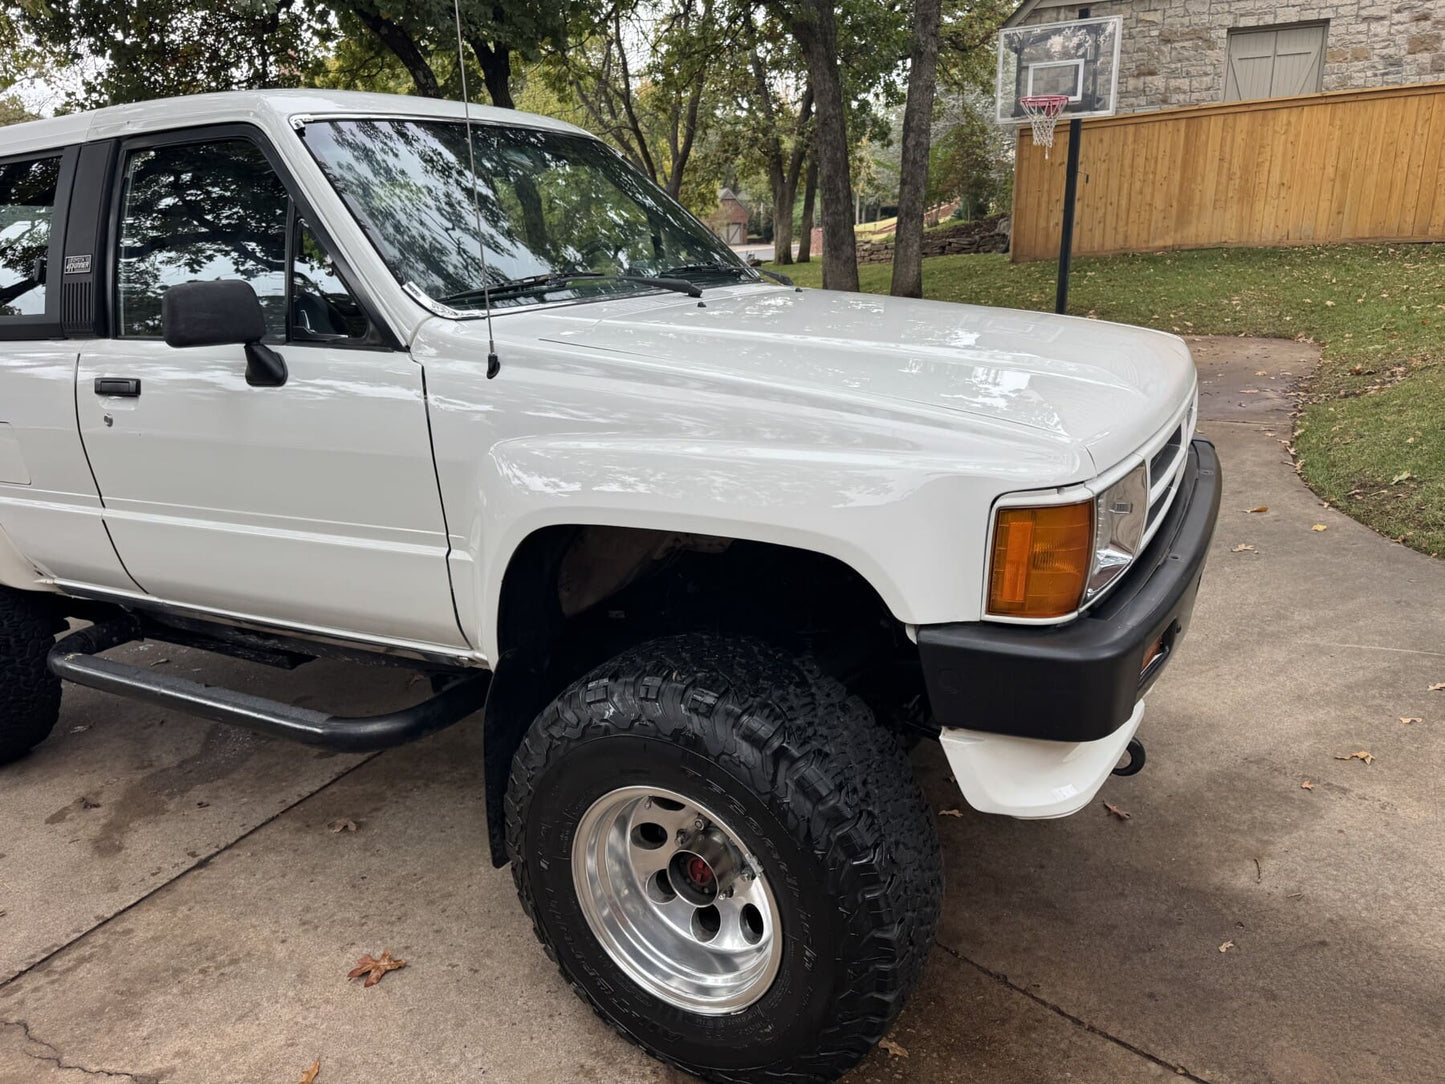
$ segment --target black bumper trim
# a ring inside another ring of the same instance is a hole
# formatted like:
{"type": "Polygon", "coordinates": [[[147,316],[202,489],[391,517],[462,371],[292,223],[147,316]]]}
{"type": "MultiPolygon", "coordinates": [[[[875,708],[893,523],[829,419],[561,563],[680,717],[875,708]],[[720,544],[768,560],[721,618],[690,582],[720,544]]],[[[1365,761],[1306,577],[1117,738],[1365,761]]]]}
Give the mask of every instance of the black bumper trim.
{"type": "Polygon", "coordinates": [[[1138,700],[1155,681],[1187,629],[1218,512],[1222,481],[1217,453],[1207,440],[1193,440],[1177,495],[1149,547],[1107,597],[1076,620],[1061,626],[1021,626],[982,622],[921,626],[917,640],[934,719],[941,725],[1010,735],[1073,742],[1105,738],[1129,719],[1138,700]],[[1163,651],[1142,674],[1145,652],[1162,636],[1163,651]]]}

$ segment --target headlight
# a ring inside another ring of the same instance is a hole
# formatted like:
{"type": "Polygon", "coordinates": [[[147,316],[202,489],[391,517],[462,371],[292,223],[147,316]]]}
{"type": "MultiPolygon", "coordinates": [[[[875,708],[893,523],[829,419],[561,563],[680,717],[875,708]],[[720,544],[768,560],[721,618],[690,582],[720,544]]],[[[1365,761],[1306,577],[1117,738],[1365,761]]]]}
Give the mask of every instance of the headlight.
{"type": "Polygon", "coordinates": [[[1147,469],[1141,464],[1094,499],[1063,505],[998,508],[995,518],[988,587],[987,612],[991,616],[1046,619],[1068,616],[1105,589],[1136,558],[1144,532],[1148,507],[1147,469]]]}
{"type": "Polygon", "coordinates": [[[1096,500],[1094,550],[1094,560],[1084,601],[1095,597],[1129,566],[1137,555],[1145,529],[1148,507],[1148,481],[1146,467],[1141,464],[1102,493],[1096,500]]]}

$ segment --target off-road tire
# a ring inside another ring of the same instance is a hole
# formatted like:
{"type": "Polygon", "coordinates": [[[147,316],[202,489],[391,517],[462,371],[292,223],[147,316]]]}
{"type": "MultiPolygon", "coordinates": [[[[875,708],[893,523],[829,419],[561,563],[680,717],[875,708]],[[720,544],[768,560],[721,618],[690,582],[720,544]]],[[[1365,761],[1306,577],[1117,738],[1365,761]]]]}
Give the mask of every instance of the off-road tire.
{"type": "Polygon", "coordinates": [[[616,1030],[654,1055],[711,1081],[830,1081],[845,1072],[887,1033],[919,975],[936,928],[942,894],[941,855],[930,816],[896,736],[876,724],[866,705],[806,659],[793,658],[759,641],[692,634],[643,644],[596,668],[560,694],[532,724],[513,760],[506,800],[507,843],[516,887],[537,936],[572,987],[616,1030]],[[598,796],[628,784],[658,786],[729,805],[749,849],[760,855],[782,911],[783,953],[779,974],[762,998],[731,1016],[701,1016],[658,999],[628,978],[596,940],[579,906],[569,858],[578,820],[598,796]],[[808,915],[803,931],[788,916],[808,915]]]}
{"type": "Polygon", "coordinates": [[[61,625],[49,600],[45,595],[0,587],[0,764],[8,763],[23,755],[47,737],[58,718],[61,696],[61,681],[47,670],[46,658],[61,625]]]}

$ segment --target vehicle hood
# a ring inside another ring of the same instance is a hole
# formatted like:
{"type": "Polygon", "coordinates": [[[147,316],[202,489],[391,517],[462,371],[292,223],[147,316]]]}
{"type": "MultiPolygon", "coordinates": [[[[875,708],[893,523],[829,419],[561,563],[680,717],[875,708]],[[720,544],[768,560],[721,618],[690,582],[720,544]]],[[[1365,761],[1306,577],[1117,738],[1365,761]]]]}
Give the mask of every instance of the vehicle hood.
{"type": "Polygon", "coordinates": [[[871,399],[970,416],[1031,430],[1043,440],[1081,445],[1101,471],[1124,459],[1154,435],[1194,387],[1196,374],[1188,348],[1179,337],[1123,325],[1030,312],[844,292],[748,285],[707,291],[704,301],[650,297],[629,303],[580,306],[554,311],[540,339],[661,362],[695,373],[707,373],[848,400],[851,410],[871,399]]]}

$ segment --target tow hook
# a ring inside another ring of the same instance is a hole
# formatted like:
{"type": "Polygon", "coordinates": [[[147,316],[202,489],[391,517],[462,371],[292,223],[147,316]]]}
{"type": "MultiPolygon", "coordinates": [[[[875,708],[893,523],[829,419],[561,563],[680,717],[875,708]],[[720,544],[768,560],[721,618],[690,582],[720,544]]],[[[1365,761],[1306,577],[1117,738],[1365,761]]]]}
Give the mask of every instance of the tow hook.
{"type": "Polygon", "coordinates": [[[1113,769],[1112,774],[1118,776],[1131,776],[1138,773],[1144,767],[1146,760],[1145,748],[1142,742],[1136,738],[1131,738],[1128,743],[1125,752],[1129,758],[1127,762],[1113,769]]]}

